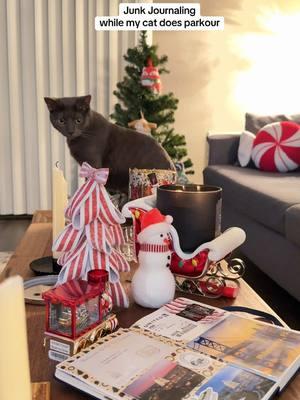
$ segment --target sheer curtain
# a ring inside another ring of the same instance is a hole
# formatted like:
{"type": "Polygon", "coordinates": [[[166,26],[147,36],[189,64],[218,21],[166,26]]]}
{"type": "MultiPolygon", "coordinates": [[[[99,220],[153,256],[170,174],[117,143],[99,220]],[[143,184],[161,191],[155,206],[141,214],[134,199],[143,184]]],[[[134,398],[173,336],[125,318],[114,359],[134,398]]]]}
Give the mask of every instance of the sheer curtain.
{"type": "Polygon", "coordinates": [[[122,56],[130,46],[136,45],[137,32],[95,32],[94,27],[94,16],[99,15],[118,15],[119,0],[0,0],[0,122],[1,126],[0,157],[0,214],[19,214],[32,213],[37,209],[51,209],[51,179],[53,165],[59,161],[68,181],[70,194],[75,190],[78,184],[77,166],[71,158],[63,137],[50,126],[48,111],[43,99],[45,95],[56,97],[92,94],[92,107],[106,116],[110,114],[116,101],[112,93],[124,73],[125,64],[122,56]]]}

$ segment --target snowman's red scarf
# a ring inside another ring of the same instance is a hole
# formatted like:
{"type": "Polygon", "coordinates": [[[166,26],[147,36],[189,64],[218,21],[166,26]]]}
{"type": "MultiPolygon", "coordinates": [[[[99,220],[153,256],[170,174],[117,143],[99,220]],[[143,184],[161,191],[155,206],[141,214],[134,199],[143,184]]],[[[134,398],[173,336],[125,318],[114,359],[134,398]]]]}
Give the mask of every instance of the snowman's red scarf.
{"type": "Polygon", "coordinates": [[[165,245],[153,244],[144,243],[140,245],[140,251],[149,252],[159,253],[163,252],[167,252],[171,250],[169,245],[165,245]]]}

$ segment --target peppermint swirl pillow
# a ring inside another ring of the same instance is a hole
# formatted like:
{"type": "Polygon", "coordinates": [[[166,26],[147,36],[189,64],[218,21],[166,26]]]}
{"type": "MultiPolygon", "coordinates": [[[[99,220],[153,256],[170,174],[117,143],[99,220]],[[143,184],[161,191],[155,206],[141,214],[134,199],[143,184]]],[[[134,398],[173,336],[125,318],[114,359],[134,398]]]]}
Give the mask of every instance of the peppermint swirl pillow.
{"type": "Polygon", "coordinates": [[[285,172],[297,169],[300,165],[300,126],[296,123],[288,121],[277,122],[268,124],[259,130],[254,141],[251,156],[257,168],[264,171],[277,172],[285,172]]]}

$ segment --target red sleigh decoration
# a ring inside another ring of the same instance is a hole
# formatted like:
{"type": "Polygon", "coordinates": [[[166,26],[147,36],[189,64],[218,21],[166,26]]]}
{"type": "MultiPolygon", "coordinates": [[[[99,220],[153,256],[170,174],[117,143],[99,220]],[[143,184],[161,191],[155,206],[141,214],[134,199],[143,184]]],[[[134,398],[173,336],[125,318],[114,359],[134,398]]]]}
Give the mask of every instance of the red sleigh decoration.
{"type": "MultiPolygon", "coordinates": [[[[236,282],[243,274],[245,269],[245,265],[243,261],[239,259],[225,260],[227,261],[225,270],[220,260],[214,261],[209,258],[210,248],[203,248],[191,258],[183,258],[178,255],[173,246],[173,250],[170,265],[170,269],[175,276],[176,286],[180,291],[212,297],[226,296],[227,297],[236,297],[238,290],[238,283],[236,282]]],[[[151,209],[148,205],[144,208],[135,205],[133,200],[133,202],[128,203],[127,209],[131,214],[133,220],[134,238],[135,253],[137,258],[140,249],[140,245],[137,240],[137,236],[141,231],[141,221],[145,213],[151,209]]],[[[238,243],[236,247],[242,243],[245,239],[241,239],[241,243],[238,243]]],[[[141,204],[142,199],[135,201],[141,204]]]]}

